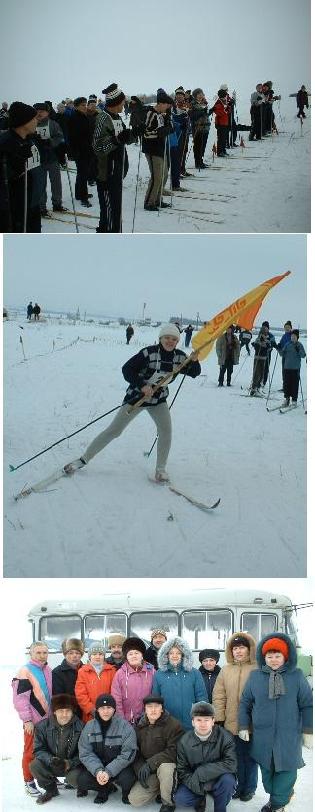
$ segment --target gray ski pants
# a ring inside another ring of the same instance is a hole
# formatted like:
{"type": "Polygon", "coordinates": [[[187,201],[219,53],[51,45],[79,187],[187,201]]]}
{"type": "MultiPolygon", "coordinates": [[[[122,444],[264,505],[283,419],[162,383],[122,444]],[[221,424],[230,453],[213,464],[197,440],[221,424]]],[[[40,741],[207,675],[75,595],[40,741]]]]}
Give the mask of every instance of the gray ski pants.
{"type": "Polygon", "coordinates": [[[168,171],[167,160],[162,157],[146,154],[146,158],[149,166],[151,176],[149,182],[145,197],[145,204],[154,205],[159,206],[162,193],[166,183],[168,175],[168,171]]]}
{"type": "Polygon", "coordinates": [[[62,202],[62,187],[60,166],[58,162],[53,162],[41,166],[42,178],[42,193],[40,202],[41,210],[46,209],[47,203],[47,176],[49,175],[51,190],[52,205],[61,206],[62,202]]]}
{"type": "Polygon", "coordinates": [[[156,426],[158,435],[157,448],[157,458],[156,471],[164,471],[167,461],[171,444],[171,420],[168,406],[166,401],[151,407],[141,407],[134,409],[128,414],[129,404],[124,404],[120,409],[108,428],[99,434],[88,447],[82,456],[85,462],[88,462],[113,440],[119,437],[132,420],[133,420],[144,410],[149,414],[156,426]]]}

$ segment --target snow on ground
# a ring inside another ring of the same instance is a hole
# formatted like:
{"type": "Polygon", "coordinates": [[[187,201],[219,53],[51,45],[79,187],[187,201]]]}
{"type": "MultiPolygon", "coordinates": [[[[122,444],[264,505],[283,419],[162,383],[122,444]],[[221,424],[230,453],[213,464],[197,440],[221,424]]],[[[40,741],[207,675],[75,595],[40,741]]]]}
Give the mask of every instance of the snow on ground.
{"type": "MultiPolygon", "coordinates": [[[[45,493],[35,493],[16,503],[12,496],[25,485],[39,481],[84,452],[87,444],[110,423],[110,416],[16,471],[9,473],[9,464],[16,465],[122,402],[126,386],[120,371],[123,363],[142,347],[156,341],[156,329],[137,327],[131,345],[126,346],[124,327],[55,320],[37,323],[8,321],[4,326],[5,360],[5,438],[4,573],[6,577],[93,577],[172,576],[253,577],[306,577],[306,487],[305,483],[306,419],[302,407],[285,415],[267,413],[265,400],[244,397],[241,387],[250,384],[253,360],[241,355],[242,370],[235,368],[233,389],[217,388],[218,368],[214,351],[202,365],[202,377],[186,380],[172,409],[173,439],[168,468],[174,484],[206,502],[221,497],[221,505],[211,513],[204,513],[166,488],[150,482],[147,475],[154,471],[155,450],[149,460],[144,455],[155,439],[155,427],[147,413],[139,415],[122,436],[71,478],[62,478],[45,493]],[[19,336],[23,333],[24,361],[19,336]]],[[[276,390],[281,386],[281,363],[278,359],[272,388],[276,390]]],[[[302,364],[302,384],[306,396],[305,368],[302,364]]],[[[177,388],[175,382],[171,387],[169,403],[177,388]]]]}
{"type": "MultiPolygon", "coordinates": [[[[290,114],[286,116],[276,116],[279,134],[264,139],[260,142],[248,142],[248,132],[239,133],[244,139],[246,147],[231,150],[229,159],[217,158],[212,163],[212,146],[216,138],[216,132],[212,123],[205,156],[210,168],[199,172],[195,169],[192,148],[187,161],[187,170],[195,174],[181,181],[181,186],[187,190],[183,195],[179,192],[174,195],[172,210],[163,210],[159,213],[143,211],[143,203],[149,177],[148,167],[145,156],[141,153],[139,178],[134,228],[133,223],[139,155],[139,145],[128,146],[129,171],[123,185],[123,232],[169,233],[174,232],[229,232],[233,233],[258,232],[310,232],[310,118],[304,121],[302,132],[299,119],[290,114]]],[[[77,203],[80,232],[92,234],[98,224],[99,208],[96,186],[89,189],[93,194],[93,207],[87,210],[77,203]]],[[[42,219],[42,232],[75,232],[74,215],[61,215],[61,220],[42,219]]],[[[72,210],[70,191],[66,172],[62,172],[63,194],[63,205],[72,210]]],[[[71,163],[70,175],[73,191],[75,182],[75,164],[71,163]]],[[[48,196],[48,208],[50,199],[50,190],[48,196]]]]}

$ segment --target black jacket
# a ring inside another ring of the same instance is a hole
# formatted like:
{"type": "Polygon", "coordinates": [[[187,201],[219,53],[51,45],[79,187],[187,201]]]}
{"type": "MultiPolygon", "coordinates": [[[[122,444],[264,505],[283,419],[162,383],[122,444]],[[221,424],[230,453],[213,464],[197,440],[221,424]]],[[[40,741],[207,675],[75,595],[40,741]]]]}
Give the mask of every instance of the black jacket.
{"type": "Polygon", "coordinates": [[[212,672],[208,671],[201,665],[199,669],[204,681],[208,696],[209,703],[212,703],[212,694],[217,677],[221,669],[217,664],[212,672]]]}
{"type": "MultiPolygon", "coordinates": [[[[29,136],[23,140],[12,128],[0,133],[0,210],[7,210],[9,202],[14,226],[18,222],[23,225],[25,179],[25,162],[28,161],[27,184],[27,201],[28,209],[39,205],[42,189],[40,162],[37,146],[37,138],[29,136]],[[7,195],[6,177],[9,185],[9,201],[7,195]]],[[[12,230],[19,230],[17,227],[12,230]]]]}
{"type": "Polygon", "coordinates": [[[35,725],[34,756],[50,767],[53,757],[62,757],[69,761],[70,769],[79,766],[80,762],[78,750],[78,743],[84,724],[77,716],[73,716],[70,725],[63,757],[60,753],[59,744],[61,729],[53,715],[51,717],[40,722],[35,725]]]}
{"type": "MultiPolygon", "coordinates": [[[[75,686],[79,669],[75,669],[70,666],[64,658],[61,664],[56,667],[52,670],[52,695],[61,694],[67,694],[73,696],[75,695],[75,686]]],[[[81,717],[81,711],[78,707],[77,715],[81,717]]],[[[79,668],[81,668],[84,663],[80,662],[79,668]]]]}
{"type": "Polygon", "coordinates": [[[215,724],[210,737],[207,741],[201,741],[193,731],[186,732],[177,745],[177,766],[178,784],[184,784],[196,794],[202,795],[211,790],[211,786],[223,773],[237,774],[237,763],[236,750],[233,735],[215,724]]]}
{"type": "Polygon", "coordinates": [[[86,114],[76,111],[67,120],[68,140],[71,154],[75,160],[82,158],[90,159],[93,155],[91,143],[91,132],[89,120],[86,114]]]}
{"type": "Polygon", "coordinates": [[[157,657],[158,651],[152,644],[147,648],[145,656],[145,661],[152,664],[154,666],[155,670],[158,670],[158,666],[157,657]]]}

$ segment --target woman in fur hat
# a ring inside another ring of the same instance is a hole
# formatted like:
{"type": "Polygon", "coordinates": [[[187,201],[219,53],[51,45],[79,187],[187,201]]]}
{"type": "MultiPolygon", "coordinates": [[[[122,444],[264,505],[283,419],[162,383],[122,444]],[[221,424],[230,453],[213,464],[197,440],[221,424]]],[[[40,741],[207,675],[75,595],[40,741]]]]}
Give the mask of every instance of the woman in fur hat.
{"type": "Polygon", "coordinates": [[[294,644],[288,635],[281,633],[273,633],[264,637],[258,644],[257,653],[258,670],[251,673],[242,694],[239,711],[239,739],[250,743],[251,756],[261,766],[262,779],[265,791],[270,795],[270,799],[263,807],[261,812],[283,812],[293,793],[293,789],[297,776],[297,769],[304,766],[302,755],[302,742],[308,748],[312,748],[312,691],[301,669],[297,667],[297,656],[294,644]]]}
{"type": "MultiPolygon", "coordinates": [[[[146,410],[156,425],[158,435],[156,472],[155,477],[158,482],[167,482],[169,478],[165,469],[171,444],[171,422],[167,400],[169,391],[166,385],[155,391],[154,387],[168,374],[176,374],[176,370],[187,356],[183,351],[177,349],[177,345],[180,339],[180,332],[174,323],[163,324],[159,332],[159,343],[146,347],[126,362],[122,369],[123,377],[128,381],[129,385],[122,405],[109,427],[95,438],[80,458],[64,466],[64,473],[71,474],[86,464],[113,440],[119,437],[129,424],[142,410],[146,410]],[[135,404],[145,395],[145,400],[140,408],[130,409],[131,405],[135,404]]],[[[194,357],[180,373],[194,378],[200,374],[201,368],[197,358],[199,353],[194,353],[194,357]]]]}
{"type": "Polygon", "coordinates": [[[186,730],[192,728],[190,712],[192,704],[202,700],[207,701],[207,695],[204,683],[201,675],[197,669],[193,667],[193,659],[192,652],[185,640],[179,637],[173,637],[165,642],[158,652],[158,670],[155,675],[153,685],[153,692],[163,696],[166,710],[180,722],[186,730]]]}
{"type": "Polygon", "coordinates": [[[117,714],[125,719],[132,724],[136,724],[143,713],[143,698],[151,693],[155,670],[153,666],[145,661],[146,647],[143,641],[138,638],[130,637],[125,640],[122,647],[125,662],[117,672],[113,680],[111,692],[116,701],[117,714]]]}
{"type": "Polygon", "coordinates": [[[101,645],[95,644],[88,651],[89,663],[81,667],[79,671],[75,687],[75,696],[83,714],[83,721],[86,722],[92,719],[95,709],[95,702],[100,693],[109,693],[115,673],[115,668],[106,662],[105,657],[105,648],[101,645]]]}

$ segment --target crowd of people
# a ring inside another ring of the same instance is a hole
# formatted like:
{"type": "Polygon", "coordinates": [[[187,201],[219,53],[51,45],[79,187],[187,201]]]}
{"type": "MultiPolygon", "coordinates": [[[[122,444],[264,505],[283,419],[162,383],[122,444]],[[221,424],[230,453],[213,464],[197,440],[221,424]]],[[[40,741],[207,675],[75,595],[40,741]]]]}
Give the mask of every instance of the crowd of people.
{"type": "Polygon", "coordinates": [[[30,648],[30,658],[13,680],[14,705],[23,724],[24,740],[22,767],[26,791],[41,805],[58,796],[62,777],[69,789],[76,788],[77,797],[87,796],[90,789],[95,792],[94,803],[102,804],[120,787],[123,803],[138,807],[157,799],[161,803],[160,812],[172,812],[177,807],[186,806],[205,812],[207,793],[213,796],[215,812],[224,812],[233,797],[247,803],[253,799],[257,788],[259,765],[265,791],[269,797],[260,812],[283,811],[293,794],[298,769],[303,766],[302,745],[312,747],[312,691],[297,663],[296,647],[288,635],[272,631],[257,643],[251,635],[243,631],[232,634],[226,643],[225,664],[220,668],[220,651],[210,647],[199,651],[200,669],[193,666],[193,653],[185,640],[177,636],[169,637],[165,628],[154,628],[149,647],[138,637],[126,637],[120,633],[109,634],[106,647],[94,641],[87,650],[88,662],[83,664],[84,644],[80,639],[68,638],[62,643],[63,661],[51,671],[48,662],[48,647],[43,641],[34,642],[30,648]]]}
{"type": "MultiPolygon", "coordinates": [[[[100,101],[95,94],[64,100],[54,109],[51,101],[47,100],[30,105],[17,101],[9,105],[4,101],[0,113],[0,230],[4,232],[41,232],[41,218],[50,216],[47,206],[47,184],[49,176],[53,212],[63,212],[61,169],[68,169],[67,158],[76,162],[76,174],[74,196],[77,205],[90,208],[93,192],[88,189],[96,186],[100,211],[97,233],[120,232],[122,228],[122,183],[128,171],[127,145],[138,142],[148,164],[150,177],[144,200],[144,210],[155,211],[171,206],[164,197],[176,191],[185,191],[181,186],[181,180],[190,174],[186,168],[187,157],[193,149],[195,167],[199,170],[208,169],[204,159],[211,124],[213,117],[217,136],[216,153],[219,158],[226,158],[230,147],[237,147],[238,128],[250,130],[249,139],[265,137],[276,129],[272,104],[281,96],[274,95],[271,81],[258,85],[251,99],[251,128],[238,123],[235,91],[230,93],[227,84],[222,84],[218,89],[214,103],[209,103],[201,87],[186,91],[181,85],[170,95],[162,88],[157,89],[156,104],[145,104],[135,95],[127,101],[125,93],[114,83],[104,88],[105,101],[100,101]],[[171,191],[165,188],[169,173],[171,177],[171,191]]],[[[303,96],[298,101],[306,104],[303,96]]]]}

